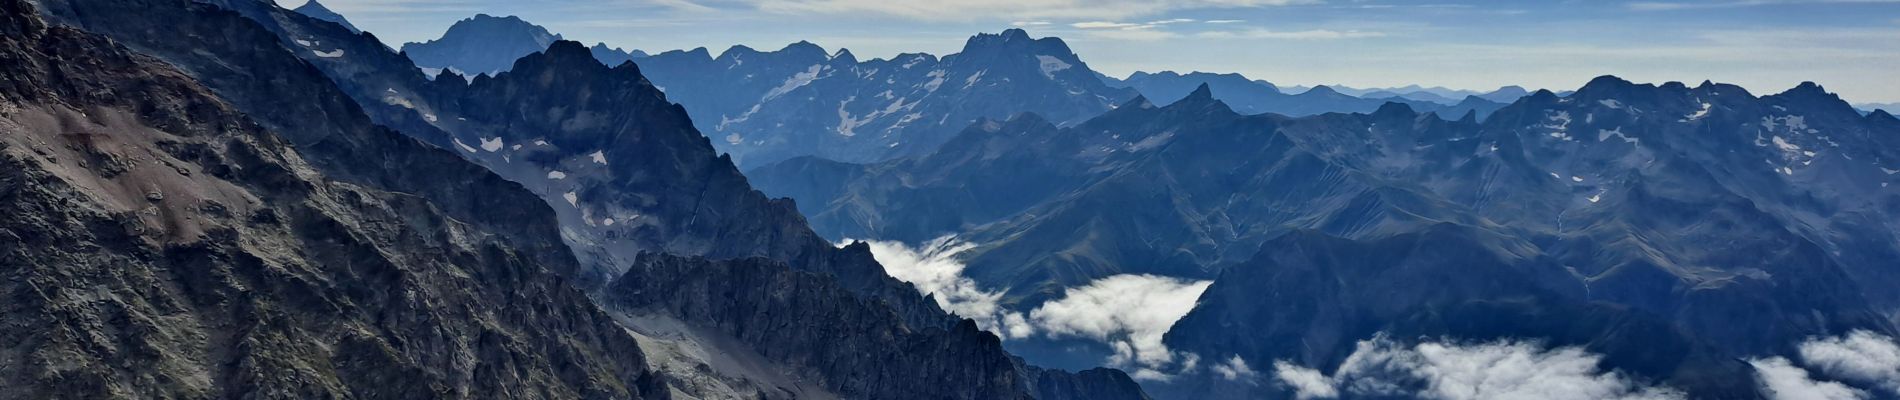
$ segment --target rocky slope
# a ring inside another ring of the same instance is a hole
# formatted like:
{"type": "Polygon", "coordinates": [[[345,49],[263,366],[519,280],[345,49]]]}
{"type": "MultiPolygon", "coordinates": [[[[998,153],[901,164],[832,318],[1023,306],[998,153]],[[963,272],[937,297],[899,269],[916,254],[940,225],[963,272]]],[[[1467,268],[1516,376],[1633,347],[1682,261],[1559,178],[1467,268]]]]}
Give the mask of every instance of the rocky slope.
{"type": "Polygon", "coordinates": [[[647,254],[624,277],[611,283],[605,302],[616,309],[656,312],[725,332],[758,350],[766,359],[785,360],[786,367],[811,371],[816,382],[842,398],[1047,399],[1143,399],[1140,389],[1118,371],[1095,370],[1077,374],[1024,367],[1010,359],[995,336],[979,330],[969,319],[950,327],[909,327],[888,308],[859,298],[822,275],[795,270],[769,259],[753,258],[719,261],[665,255],[647,254]],[[828,318],[804,318],[814,313],[828,318]]]}
{"type": "MultiPolygon", "coordinates": [[[[6,265],[4,321],[11,328],[0,331],[0,396],[117,398],[308,397],[435,397],[614,398],[647,397],[659,384],[630,337],[561,276],[577,269],[571,256],[528,239],[553,234],[549,212],[493,176],[400,136],[346,119],[288,129],[252,119],[186,73],[85,32],[45,24],[25,1],[0,2],[0,155],[0,209],[16,217],[0,225],[0,264],[6,265]],[[496,197],[440,203],[402,178],[321,162],[334,152],[380,155],[415,169],[429,168],[436,179],[495,189],[496,197]],[[472,201],[522,205],[511,225],[456,217],[472,201]]],[[[121,9],[162,17],[194,6],[184,2],[48,4],[54,10],[104,16],[121,9]]]]}
{"type": "MultiPolygon", "coordinates": [[[[622,276],[639,252],[650,251],[714,258],[766,257],[830,281],[833,289],[804,288],[788,292],[796,296],[816,296],[841,287],[857,299],[902,319],[893,329],[948,329],[955,322],[908,285],[889,278],[863,248],[839,249],[810,232],[788,202],[769,200],[749,188],[728,159],[716,156],[706,139],[693,130],[682,109],[672,104],[629,63],[611,69],[595,61],[588,50],[573,42],[561,42],[514,64],[506,74],[465,80],[451,72],[430,81],[401,55],[382,48],[370,35],[353,35],[343,29],[257,2],[217,2],[263,27],[273,48],[287,49],[336,82],[348,96],[329,88],[329,95],[354,98],[374,120],[444,148],[539,193],[561,222],[561,234],[540,236],[540,240],[564,240],[583,261],[573,276],[582,287],[603,289],[608,279],[622,276]]],[[[799,359],[786,355],[822,349],[777,349],[776,358],[759,358],[765,365],[741,365],[743,369],[792,371],[788,373],[707,370],[721,363],[703,359],[656,360],[655,366],[692,365],[681,381],[722,383],[673,385],[673,389],[719,386],[756,388],[766,393],[706,392],[717,396],[770,397],[769,393],[819,393],[799,390],[780,392],[786,382],[869,372],[861,369],[830,370],[790,369],[782,365],[799,359]]],[[[635,315],[627,310],[613,310],[647,347],[703,345],[754,353],[764,349],[720,347],[721,338],[735,335],[706,325],[677,329],[638,323],[663,318],[698,324],[693,315],[635,315]],[[665,331],[707,334],[693,337],[658,337],[665,331]]],[[[1125,375],[1111,371],[1083,375],[1074,382],[1049,383],[1059,387],[1132,388],[1125,375]]],[[[780,317],[822,322],[832,318],[813,309],[780,317]]],[[[125,38],[178,52],[166,38],[125,38]]],[[[104,12],[86,12],[92,22],[110,21],[104,12]]],[[[191,59],[191,51],[170,54],[172,58],[191,59]]],[[[785,329],[779,333],[796,336],[806,332],[785,329]]],[[[261,115],[298,115],[284,112],[257,112],[261,115]]],[[[1011,388],[1027,395],[1029,385],[1011,388]]],[[[889,368],[879,363],[855,366],[889,368]]],[[[504,216],[510,210],[489,210],[504,216]]]]}

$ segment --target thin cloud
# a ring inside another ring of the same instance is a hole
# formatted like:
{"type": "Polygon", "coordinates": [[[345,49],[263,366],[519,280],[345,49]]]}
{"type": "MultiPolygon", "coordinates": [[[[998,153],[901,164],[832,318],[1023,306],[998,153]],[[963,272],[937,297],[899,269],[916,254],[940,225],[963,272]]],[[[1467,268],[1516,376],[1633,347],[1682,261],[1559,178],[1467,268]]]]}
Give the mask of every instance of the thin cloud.
{"type": "Polygon", "coordinates": [[[1284,361],[1274,362],[1275,378],[1292,390],[1297,400],[1328,399],[1340,397],[1336,382],[1330,377],[1314,369],[1304,367],[1284,361]]]}
{"type": "Polygon", "coordinates": [[[1270,39],[1293,40],[1330,40],[1386,37],[1386,33],[1354,30],[1339,30],[1321,29],[1294,31],[1275,31],[1264,29],[1248,29],[1244,30],[1216,31],[1201,32],[1195,36],[1204,38],[1217,39],[1270,39]]]}
{"type": "Polygon", "coordinates": [[[1231,19],[1222,19],[1220,20],[1210,20],[1204,21],[1204,23],[1211,24],[1228,24],[1245,22],[1245,20],[1231,19]]]}
{"type": "Polygon", "coordinates": [[[1158,15],[1173,11],[1221,8],[1255,8],[1315,3],[1320,0],[1107,0],[1084,2],[1069,0],[973,0],[950,2],[915,0],[746,0],[760,10],[783,13],[816,13],[833,14],[856,13],[876,13],[921,20],[944,21],[966,21],[1023,18],[1120,19],[1132,17],[1158,15]]]}
{"type": "Polygon", "coordinates": [[[1119,29],[1124,30],[1153,28],[1155,26],[1150,24],[1130,23],[1102,21],[1086,21],[1082,22],[1071,23],[1069,26],[1080,29],[1119,29]]]}
{"type": "Polygon", "coordinates": [[[1809,399],[1854,400],[1867,398],[1866,393],[1837,382],[1819,381],[1810,378],[1808,371],[1794,365],[1789,360],[1779,357],[1766,359],[1748,360],[1749,364],[1754,368],[1762,386],[1761,393],[1770,400],[1805,400],[1809,399]]]}
{"type": "Polygon", "coordinates": [[[1345,394],[1355,397],[1409,397],[1453,400],[1509,398],[1568,399],[1681,399],[1682,393],[1667,388],[1646,386],[1614,371],[1602,372],[1598,367],[1601,356],[1570,347],[1547,350],[1531,342],[1505,341],[1473,344],[1428,342],[1406,347],[1380,335],[1358,343],[1353,353],[1330,375],[1286,362],[1275,363],[1275,377],[1301,399],[1335,398],[1345,394]]]}
{"type": "Polygon", "coordinates": [[[1239,355],[1234,355],[1226,361],[1213,365],[1211,369],[1225,380],[1234,381],[1250,381],[1258,377],[1259,373],[1251,368],[1239,355]]]}
{"type": "Polygon", "coordinates": [[[1900,3],[1900,0],[1745,0],[1741,1],[1673,2],[1632,2],[1626,4],[1626,8],[1637,11],[1669,11],[1702,9],[1748,7],[1778,5],[1825,4],[1880,3],[1900,3]]]}

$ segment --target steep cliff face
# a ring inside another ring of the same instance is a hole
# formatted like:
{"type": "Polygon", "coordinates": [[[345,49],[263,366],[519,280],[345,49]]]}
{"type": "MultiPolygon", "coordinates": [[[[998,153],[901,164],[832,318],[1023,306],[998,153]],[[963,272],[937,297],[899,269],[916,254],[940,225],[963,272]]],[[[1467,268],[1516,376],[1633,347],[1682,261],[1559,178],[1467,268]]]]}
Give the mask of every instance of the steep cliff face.
{"type": "MultiPolygon", "coordinates": [[[[1117,370],[1092,370],[1077,374],[1026,367],[1007,355],[996,337],[980,330],[969,319],[948,328],[904,326],[902,318],[876,302],[859,298],[824,276],[788,268],[781,263],[761,258],[712,261],[701,258],[649,254],[607,289],[605,302],[615,309],[659,313],[727,333],[788,368],[814,371],[815,383],[844,398],[1041,399],[1143,399],[1139,387],[1117,370]],[[808,318],[813,314],[829,316],[821,319],[808,318]]],[[[852,246],[852,251],[865,251],[862,244],[852,246]]]]}
{"type": "MultiPolygon", "coordinates": [[[[326,149],[384,156],[422,167],[429,160],[457,160],[416,154],[434,152],[386,131],[313,124],[291,132],[251,119],[183,71],[70,27],[48,27],[25,1],[0,2],[0,153],[0,211],[11,217],[0,223],[0,271],[5,271],[0,312],[0,397],[39,398],[425,397],[622,398],[650,396],[659,385],[630,336],[561,277],[576,267],[567,253],[518,245],[521,237],[554,234],[550,213],[527,196],[502,196],[487,201],[527,201],[511,231],[456,218],[452,210],[467,204],[440,204],[411,190],[390,190],[401,178],[316,161],[326,149]]],[[[438,180],[494,182],[494,177],[451,164],[432,169],[438,180]]],[[[182,4],[170,4],[140,11],[183,10],[182,4]]]]}

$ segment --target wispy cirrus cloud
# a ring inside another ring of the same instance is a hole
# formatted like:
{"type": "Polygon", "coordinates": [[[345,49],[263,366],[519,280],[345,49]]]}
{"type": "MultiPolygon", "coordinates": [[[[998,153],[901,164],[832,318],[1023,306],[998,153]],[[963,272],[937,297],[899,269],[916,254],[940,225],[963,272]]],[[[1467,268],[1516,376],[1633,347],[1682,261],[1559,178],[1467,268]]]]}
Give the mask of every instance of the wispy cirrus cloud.
{"type": "Polygon", "coordinates": [[[1256,28],[1252,29],[1202,32],[1196,35],[1197,37],[1213,39],[1275,39],[1298,40],[1327,40],[1373,38],[1386,37],[1386,33],[1369,31],[1320,29],[1289,31],[1277,31],[1256,28]]]}
{"type": "Polygon", "coordinates": [[[1900,3],[1900,0],[1739,0],[1733,1],[1668,2],[1644,1],[1627,3],[1626,8],[1639,11],[1667,11],[1701,9],[1749,7],[1779,5],[1821,4],[1828,3],[1840,4],[1853,3],[1900,3]]]}
{"type": "Polygon", "coordinates": [[[1254,8],[1316,3],[1320,0],[1104,0],[1085,2],[1069,0],[968,0],[953,2],[917,0],[747,0],[764,11],[787,13],[876,13],[921,20],[944,21],[972,21],[976,20],[1022,18],[1122,19],[1163,14],[1171,11],[1226,8],[1254,8]]]}

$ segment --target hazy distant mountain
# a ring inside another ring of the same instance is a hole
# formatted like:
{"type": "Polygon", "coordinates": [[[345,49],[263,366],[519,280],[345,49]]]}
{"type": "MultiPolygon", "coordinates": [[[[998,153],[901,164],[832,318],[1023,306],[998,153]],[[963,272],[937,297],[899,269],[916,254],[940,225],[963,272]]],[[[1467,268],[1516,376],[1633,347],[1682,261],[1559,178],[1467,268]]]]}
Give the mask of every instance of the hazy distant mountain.
{"type": "Polygon", "coordinates": [[[492,74],[508,69],[520,57],[543,50],[553,43],[562,39],[561,35],[551,33],[544,28],[527,22],[513,16],[496,17],[485,14],[479,14],[473,17],[456,22],[438,39],[420,43],[405,43],[401,49],[419,67],[433,69],[453,69],[465,75],[492,74]]]}
{"type": "Polygon", "coordinates": [[[318,0],[309,0],[307,3],[294,9],[297,12],[319,20],[333,22],[341,25],[345,28],[354,33],[360,33],[361,31],[348,21],[346,18],[322,5],[318,0]]]}
{"type": "Polygon", "coordinates": [[[1132,90],[1107,87],[1059,38],[1031,38],[1024,30],[1013,29],[997,34],[980,34],[969,39],[961,52],[940,57],[928,54],[904,54],[888,59],[859,60],[846,49],[830,53],[815,44],[800,42],[775,51],[760,51],[742,46],[731,47],[715,58],[704,49],[664,52],[637,61],[650,79],[688,109],[696,123],[721,151],[731,154],[739,165],[749,167],[805,155],[845,161],[868,162],[931,151],[964,127],[982,118],[1003,118],[1019,112],[1035,112],[1060,123],[1073,123],[1093,116],[1134,95],[1132,90]]]}
{"type": "MultiPolygon", "coordinates": [[[[915,53],[885,59],[859,60],[846,49],[830,52],[817,45],[802,41],[771,52],[736,45],[714,57],[707,49],[677,50],[653,54],[615,49],[599,43],[591,51],[608,66],[634,61],[655,85],[686,107],[698,127],[741,166],[750,167],[797,156],[812,155],[847,161],[874,161],[930,151],[957,131],[980,118],[1003,118],[1018,112],[1035,112],[1063,122],[1075,122],[1106,111],[1114,104],[1133,96],[1133,91],[1108,87],[1058,38],[1034,39],[1020,29],[972,37],[960,53],[943,56],[915,53]]],[[[507,64],[496,62],[545,49],[546,30],[512,17],[504,19],[480,16],[459,23],[437,41],[404,46],[420,67],[453,69],[467,73],[507,70],[507,64]],[[505,45],[466,45],[492,42],[505,45]]]]}
{"type": "Polygon", "coordinates": [[[648,57],[648,54],[640,50],[633,50],[629,51],[618,48],[611,48],[603,43],[597,43],[589,49],[593,56],[601,62],[609,66],[617,66],[624,63],[633,61],[636,59],[648,57]]]}
{"type": "Polygon", "coordinates": [[[1235,111],[1244,114],[1272,113],[1293,116],[1304,116],[1335,112],[1372,112],[1389,101],[1407,104],[1420,111],[1436,113],[1447,119],[1457,119],[1474,112],[1481,119],[1509,102],[1494,102],[1471,96],[1456,100],[1438,99],[1429,95],[1433,100],[1413,99],[1394,94],[1378,97],[1378,91],[1362,97],[1337,92],[1327,85],[1293,94],[1286,94],[1273,84],[1260,80],[1250,80],[1238,74],[1219,74],[1200,72],[1181,74],[1169,70],[1158,73],[1136,72],[1126,79],[1118,81],[1120,85],[1134,89],[1152,101],[1163,104],[1181,99],[1200,85],[1208,85],[1216,97],[1235,111]]]}
{"type": "MultiPolygon", "coordinates": [[[[1334,91],[1356,97],[1375,98],[1388,98],[1395,97],[1450,105],[1459,103],[1468,97],[1477,97],[1489,101],[1508,104],[1531,93],[1520,86],[1505,86],[1489,92],[1453,89],[1438,87],[1423,87],[1419,85],[1411,85],[1395,88],[1357,88],[1334,85],[1328,85],[1334,91]]],[[[1283,88],[1286,93],[1293,94],[1301,93],[1315,88],[1306,86],[1291,86],[1283,88]]]]}
{"type": "Polygon", "coordinates": [[[1869,113],[1876,110],[1883,110],[1891,113],[1896,112],[1900,112],[1900,103],[1861,103],[1854,106],[1865,113],[1869,113]]]}

